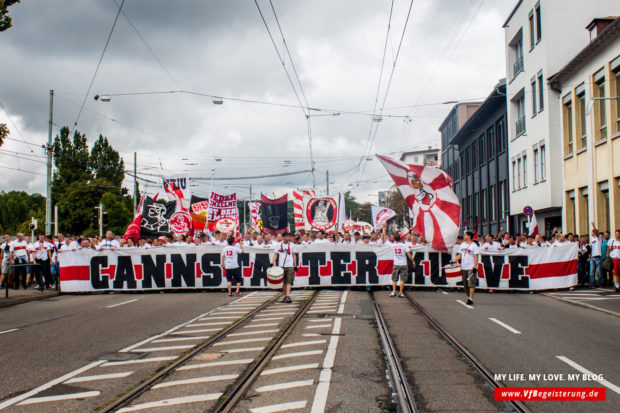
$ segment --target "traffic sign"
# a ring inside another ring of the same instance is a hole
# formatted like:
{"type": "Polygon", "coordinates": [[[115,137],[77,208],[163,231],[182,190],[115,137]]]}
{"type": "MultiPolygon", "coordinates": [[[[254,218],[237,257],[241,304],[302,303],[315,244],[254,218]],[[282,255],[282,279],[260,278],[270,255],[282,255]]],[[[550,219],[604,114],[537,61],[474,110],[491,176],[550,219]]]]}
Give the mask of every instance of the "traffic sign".
{"type": "Polygon", "coordinates": [[[526,206],[525,208],[524,206],[523,213],[527,216],[531,216],[533,214],[533,210],[531,206],[526,206]]]}

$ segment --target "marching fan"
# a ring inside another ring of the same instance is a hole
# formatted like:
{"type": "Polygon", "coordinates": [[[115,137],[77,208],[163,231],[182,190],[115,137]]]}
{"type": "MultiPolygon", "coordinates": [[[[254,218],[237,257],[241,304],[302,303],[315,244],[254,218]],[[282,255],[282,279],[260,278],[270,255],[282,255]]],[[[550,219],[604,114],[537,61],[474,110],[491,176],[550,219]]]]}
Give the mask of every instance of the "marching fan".
{"type": "Polygon", "coordinates": [[[461,261],[462,280],[467,299],[466,304],[472,306],[474,303],[473,298],[478,278],[477,275],[477,271],[479,255],[479,247],[473,240],[473,232],[469,231],[465,231],[464,241],[460,246],[459,253],[454,261],[461,261]]]}
{"type": "Polygon", "coordinates": [[[385,241],[384,244],[393,248],[394,252],[394,262],[392,276],[392,292],[390,293],[390,297],[396,296],[397,284],[400,278],[400,292],[398,296],[400,298],[404,298],[404,286],[409,278],[409,271],[407,263],[407,258],[409,258],[415,268],[415,263],[407,245],[402,241],[398,232],[394,232],[389,235],[389,239],[388,241],[387,228],[387,221],[383,227],[383,232],[382,236],[385,241]]]}
{"type": "Polygon", "coordinates": [[[285,296],[283,302],[288,303],[292,302],[290,295],[295,276],[295,271],[297,267],[297,258],[295,254],[296,250],[295,246],[292,241],[292,236],[287,231],[283,235],[283,242],[281,243],[274,249],[275,253],[272,259],[271,265],[274,266],[277,260],[278,266],[283,268],[284,272],[283,277],[283,291],[285,296]]]}
{"type": "Polygon", "coordinates": [[[119,241],[115,239],[114,233],[111,231],[107,231],[106,234],[106,238],[100,242],[97,246],[97,250],[110,249],[110,250],[117,249],[121,248],[119,241]]]}
{"type": "Polygon", "coordinates": [[[241,270],[239,266],[238,257],[238,253],[245,253],[241,243],[236,243],[235,236],[230,235],[227,240],[228,245],[223,249],[221,254],[224,258],[224,263],[223,268],[225,272],[226,276],[228,292],[228,296],[232,298],[232,284],[236,283],[236,290],[235,294],[239,296],[241,295],[240,288],[242,279],[241,270]]]}

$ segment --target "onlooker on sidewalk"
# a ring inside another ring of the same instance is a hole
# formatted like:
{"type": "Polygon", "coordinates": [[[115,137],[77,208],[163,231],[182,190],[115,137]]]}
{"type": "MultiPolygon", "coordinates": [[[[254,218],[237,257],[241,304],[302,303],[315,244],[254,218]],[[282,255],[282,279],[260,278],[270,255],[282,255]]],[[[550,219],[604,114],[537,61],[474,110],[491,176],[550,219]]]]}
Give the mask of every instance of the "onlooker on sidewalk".
{"type": "Polygon", "coordinates": [[[4,283],[10,283],[8,275],[10,260],[10,250],[11,236],[8,234],[4,234],[4,242],[0,246],[1,265],[0,278],[0,288],[4,288],[4,283]]]}
{"type": "Polygon", "coordinates": [[[610,239],[608,243],[608,247],[607,256],[612,257],[613,265],[613,274],[614,278],[615,292],[620,292],[620,230],[615,230],[615,239],[610,239]]]}
{"type": "Polygon", "coordinates": [[[578,255],[578,287],[584,287],[588,283],[589,265],[589,259],[591,251],[591,247],[588,241],[588,237],[589,236],[585,235],[580,238],[579,242],[578,255]]]}
{"type": "MultiPolygon", "coordinates": [[[[602,256],[604,260],[606,256],[607,258],[608,243],[610,239],[610,232],[606,230],[603,236],[602,249],[602,256]]],[[[608,271],[602,267],[602,273],[603,285],[605,286],[609,286],[613,285],[612,276],[609,271],[608,271]]]]}
{"type": "Polygon", "coordinates": [[[17,233],[17,239],[10,242],[10,265],[17,265],[14,269],[14,289],[19,289],[20,277],[21,276],[22,287],[27,290],[26,266],[24,265],[28,263],[28,249],[27,251],[28,244],[22,233],[17,233]]]}
{"type": "Polygon", "coordinates": [[[590,265],[589,284],[593,287],[598,287],[603,284],[602,279],[602,249],[603,237],[595,226],[594,222],[592,222],[592,237],[590,242],[591,252],[590,265]],[[598,273],[598,278],[596,277],[596,273],[598,273]]]}
{"type": "Polygon", "coordinates": [[[34,268],[35,277],[40,289],[49,288],[53,282],[50,270],[51,256],[53,248],[52,244],[48,242],[45,236],[41,234],[38,238],[38,241],[33,244],[33,261],[37,264],[34,268]]]}

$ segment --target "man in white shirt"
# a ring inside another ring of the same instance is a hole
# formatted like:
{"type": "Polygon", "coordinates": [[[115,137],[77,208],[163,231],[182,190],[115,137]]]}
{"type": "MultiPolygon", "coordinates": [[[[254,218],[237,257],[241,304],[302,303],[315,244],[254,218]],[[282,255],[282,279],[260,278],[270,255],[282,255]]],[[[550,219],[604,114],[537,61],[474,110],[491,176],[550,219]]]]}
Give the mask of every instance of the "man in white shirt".
{"type": "Polygon", "coordinates": [[[400,278],[399,293],[398,298],[404,298],[404,286],[409,278],[409,274],[407,262],[408,257],[413,263],[413,259],[408,246],[402,241],[399,232],[391,233],[388,240],[386,231],[388,226],[384,226],[383,231],[383,236],[385,240],[384,245],[392,247],[394,254],[392,278],[392,292],[390,293],[390,297],[396,296],[396,289],[400,278]]]}
{"type": "Polygon", "coordinates": [[[244,253],[244,249],[239,243],[235,244],[235,237],[231,234],[227,240],[227,246],[223,249],[221,254],[223,258],[223,266],[226,276],[228,292],[228,296],[232,298],[232,284],[236,283],[236,295],[241,296],[240,288],[242,277],[238,259],[239,257],[238,253],[244,253]]]}
{"type": "Polygon", "coordinates": [[[26,269],[25,264],[29,263],[28,256],[28,244],[22,233],[17,233],[17,239],[10,242],[10,265],[17,265],[14,269],[14,289],[19,289],[20,275],[22,279],[22,288],[27,289],[26,269]]]}
{"type": "Polygon", "coordinates": [[[295,254],[296,250],[295,244],[293,242],[293,236],[286,232],[283,235],[283,242],[279,244],[274,250],[274,256],[273,254],[271,265],[275,266],[277,261],[279,267],[283,268],[284,272],[283,277],[283,291],[285,296],[282,302],[291,303],[292,301],[290,297],[291,288],[294,282],[296,267],[297,269],[297,258],[295,254]]]}
{"type": "Polygon", "coordinates": [[[97,246],[97,250],[109,249],[110,250],[119,249],[121,248],[120,243],[116,240],[114,235],[112,231],[107,231],[106,234],[106,238],[100,242],[97,246]]]}
{"type": "Polygon", "coordinates": [[[615,238],[611,238],[608,242],[607,252],[607,256],[612,259],[613,267],[613,273],[615,289],[616,293],[620,292],[620,230],[615,230],[615,238]]]}
{"type": "Polygon", "coordinates": [[[592,235],[590,243],[591,250],[590,265],[589,278],[589,282],[592,287],[601,287],[603,283],[602,260],[602,251],[603,237],[602,235],[595,226],[594,222],[592,222],[592,235]],[[597,278],[596,273],[599,273],[597,278]]]}
{"type": "Polygon", "coordinates": [[[490,235],[487,235],[485,239],[485,243],[480,247],[480,250],[489,251],[499,251],[503,249],[502,245],[499,242],[495,241],[493,236],[489,234],[490,235]]]}
{"type": "Polygon", "coordinates": [[[37,264],[34,268],[35,277],[40,289],[49,288],[52,283],[50,268],[52,251],[53,251],[53,245],[47,241],[45,236],[41,234],[38,236],[38,240],[33,245],[33,254],[32,252],[33,261],[37,264]]]}
{"type": "Polygon", "coordinates": [[[329,244],[329,239],[328,241],[325,237],[325,233],[323,231],[319,231],[316,236],[316,241],[315,239],[314,244],[329,244]]]}
{"type": "Polygon", "coordinates": [[[477,271],[479,256],[479,249],[477,244],[473,240],[473,234],[471,231],[467,231],[464,236],[464,240],[460,245],[459,253],[455,259],[461,261],[461,268],[463,285],[467,296],[467,305],[473,306],[474,303],[473,298],[478,278],[477,275],[477,271]]]}

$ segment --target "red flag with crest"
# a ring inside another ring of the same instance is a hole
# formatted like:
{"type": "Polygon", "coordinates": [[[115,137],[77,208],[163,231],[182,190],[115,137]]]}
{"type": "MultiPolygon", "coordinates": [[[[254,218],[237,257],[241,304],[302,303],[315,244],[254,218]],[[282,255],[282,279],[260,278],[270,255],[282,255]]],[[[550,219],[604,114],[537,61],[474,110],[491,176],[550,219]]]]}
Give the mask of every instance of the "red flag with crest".
{"type": "Polygon", "coordinates": [[[376,155],[391,176],[413,214],[414,218],[414,231],[423,235],[436,251],[449,252],[455,243],[459,231],[461,207],[458,198],[453,190],[451,177],[438,168],[422,165],[412,165],[384,156],[376,155]]]}

